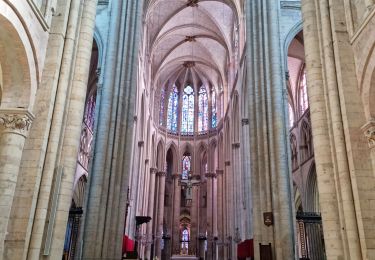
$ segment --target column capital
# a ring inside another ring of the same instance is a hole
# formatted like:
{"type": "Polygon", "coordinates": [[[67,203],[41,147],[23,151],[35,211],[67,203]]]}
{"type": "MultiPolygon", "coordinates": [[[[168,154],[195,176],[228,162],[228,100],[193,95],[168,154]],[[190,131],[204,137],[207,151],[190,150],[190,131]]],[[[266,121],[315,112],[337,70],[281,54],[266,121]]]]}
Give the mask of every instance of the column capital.
{"type": "Polygon", "coordinates": [[[216,171],[216,175],[223,175],[224,171],[221,169],[217,169],[216,171]]]}
{"type": "Polygon", "coordinates": [[[232,143],[232,148],[239,148],[240,147],[240,143],[238,142],[234,143],[232,143]]]}
{"type": "Polygon", "coordinates": [[[194,180],[200,180],[201,178],[201,176],[197,174],[193,174],[195,175],[191,175],[191,178],[194,180]]]}
{"type": "Polygon", "coordinates": [[[372,119],[364,125],[361,129],[363,130],[364,134],[368,141],[369,148],[371,149],[375,148],[375,119],[372,119]]]}
{"type": "Polygon", "coordinates": [[[153,167],[150,168],[150,173],[152,174],[156,174],[157,172],[157,168],[153,167]]]}
{"type": "Polygon", "coordinates": [[[230,161],[225,161],[224,165],[225,163],[225,166],[230,166],[231,165],[230,161]]]}
{"type": "Polygon", "coordinates": [[[173,175],[172,173],[172,178],[175,179],[179,179],[180,178],[180,174],[176,173],[174,173],[173,175]]]}
{"type": "Polygon", "coordinates": [[[3,132],[8,132],[18,134],[23,136],[26,137],[31,126],[34,116],[29,110],[25,109],[17,108],[11,109],[5,108],[7,109],[0,109],[0,128],[1,128],[3,132]]]}
{"type": "Polygon", "coordinates": [[[166,172],[164,171],[159,171],[155,174],[159,177],[165,177],[166,176],[166,172]]]}
{"type": "Polygon", "coordinates": [[[206,172],[205,175],[206,178],[216,178],[217,176],[215,172],[206,172]]]}

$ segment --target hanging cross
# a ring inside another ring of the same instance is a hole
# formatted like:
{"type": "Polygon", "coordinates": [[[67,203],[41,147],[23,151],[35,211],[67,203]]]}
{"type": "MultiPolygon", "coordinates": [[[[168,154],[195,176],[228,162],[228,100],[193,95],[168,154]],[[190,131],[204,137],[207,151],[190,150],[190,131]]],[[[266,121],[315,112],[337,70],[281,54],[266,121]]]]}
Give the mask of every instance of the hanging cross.
{"type": "Polygon", "coordinates": [[[200,185],[200,181],[198,180],[193,180],[192,177],[191,173],[189,173],[188,179],[186,179],[180,180],[180,185],[185,187],[185,197],[188,202],[192,200],[192,190],[193,186],[198,186],[200,185]]]}

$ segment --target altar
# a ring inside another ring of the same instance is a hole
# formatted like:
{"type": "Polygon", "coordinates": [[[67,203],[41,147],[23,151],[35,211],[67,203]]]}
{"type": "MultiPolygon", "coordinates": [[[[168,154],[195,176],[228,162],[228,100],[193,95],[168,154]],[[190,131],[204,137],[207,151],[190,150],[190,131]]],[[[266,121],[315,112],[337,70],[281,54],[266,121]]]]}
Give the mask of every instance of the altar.
{"type": "Polygon", "coordinates": [[[171,260],[198,260],[198,257],[194,256],[184,255],[173,255],[171,258],[171,260]]]}

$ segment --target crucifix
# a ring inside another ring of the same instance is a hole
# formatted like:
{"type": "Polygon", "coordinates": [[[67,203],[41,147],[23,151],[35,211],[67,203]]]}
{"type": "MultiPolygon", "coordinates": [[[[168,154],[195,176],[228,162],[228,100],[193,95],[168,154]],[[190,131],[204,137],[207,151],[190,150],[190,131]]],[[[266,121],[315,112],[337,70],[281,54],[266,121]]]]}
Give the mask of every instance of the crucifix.
{"type": "Polygon", "coordinates": [[[180,185],[184,187],[185,193],[185,197],[188,207],[191,203],[192,199],[192,190],[193,186],[198,186],[200,185],[200,181],[198,180],[193,180],[192,178],[192,174],[190,173],[189,172],[188,179],[184,179],[180,180],[180,185]]]}

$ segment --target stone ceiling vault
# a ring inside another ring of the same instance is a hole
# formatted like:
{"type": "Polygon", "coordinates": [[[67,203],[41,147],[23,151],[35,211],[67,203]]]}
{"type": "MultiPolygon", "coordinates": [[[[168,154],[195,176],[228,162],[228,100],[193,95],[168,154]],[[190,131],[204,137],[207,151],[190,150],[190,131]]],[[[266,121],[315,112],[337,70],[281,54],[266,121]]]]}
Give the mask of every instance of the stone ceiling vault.
{"type": "Polygon", "coordinates": [[[228,84],[228,68],[233,67],[236,51],[238,47],[238,18],[237,14],[238,6],[237,0],[218,0],[214,1],[204,0],[151,0],[147,2],[148,10],[145,16],[146,30],[149,58],[151,70],[151,79],[156,88],[163,86],[169,81],[170,83],[187,78],[183,75],[194,75],[195,81],[212,85],[220,92],[224,86],[228,84]],[[185,66],[188,61],[191,66],[185,66]]]}

